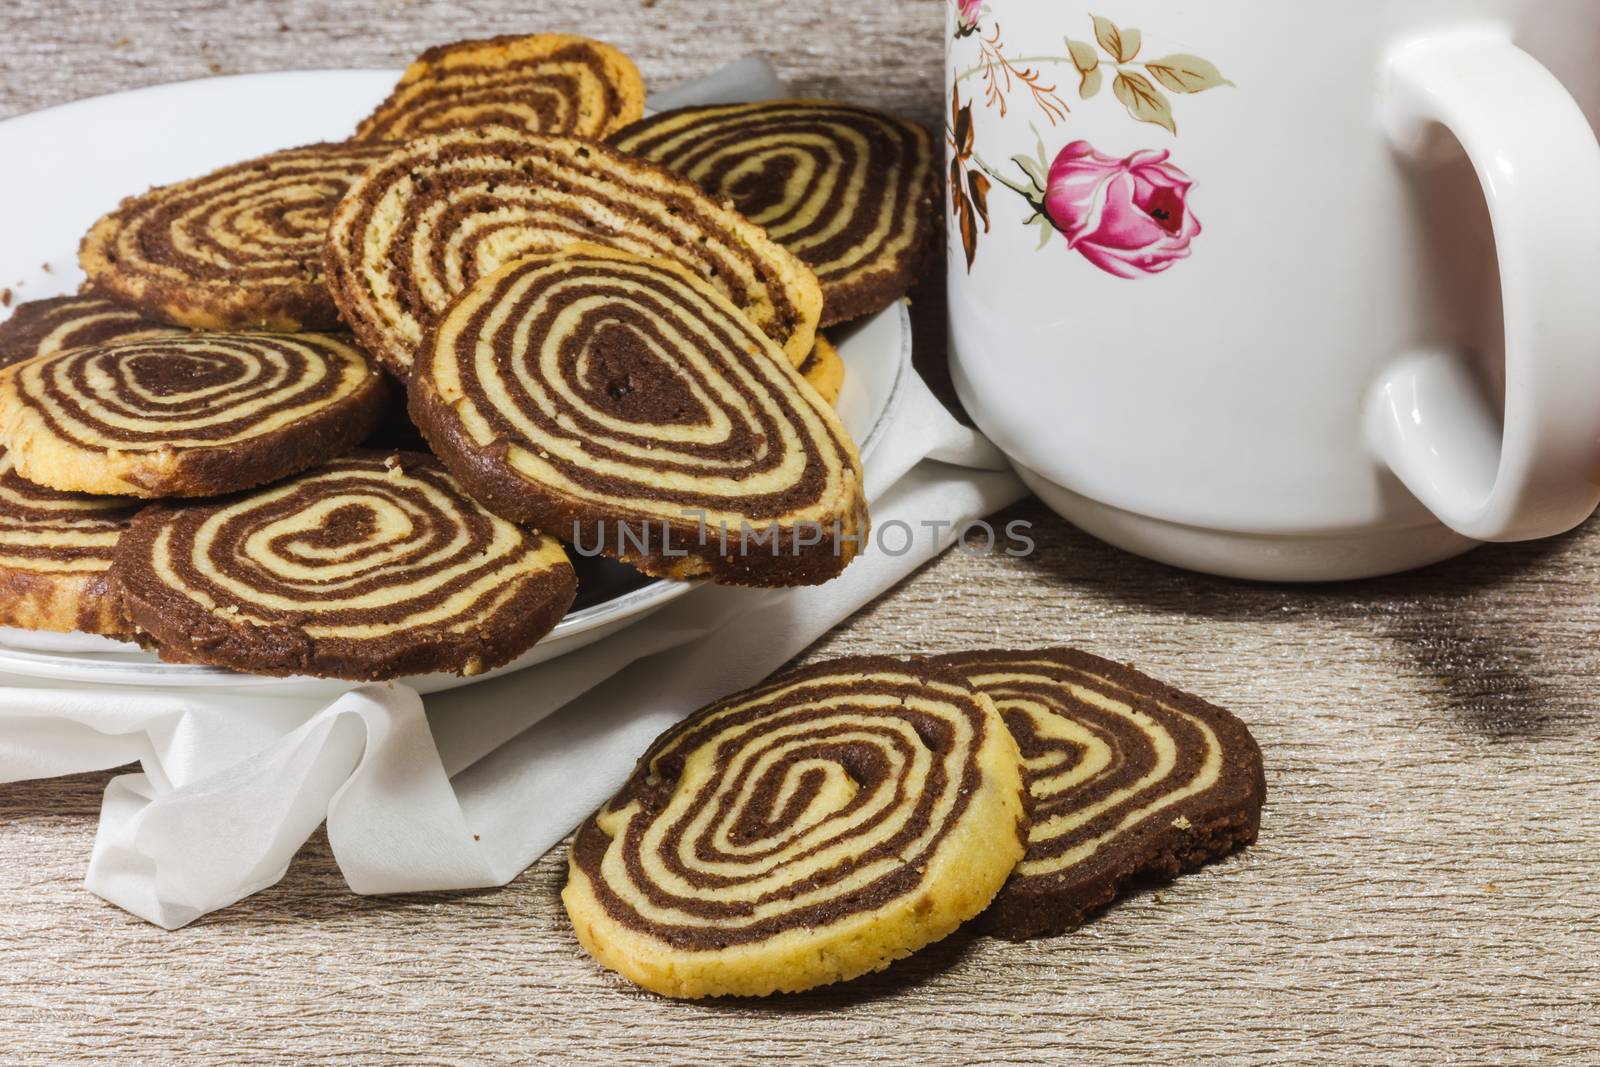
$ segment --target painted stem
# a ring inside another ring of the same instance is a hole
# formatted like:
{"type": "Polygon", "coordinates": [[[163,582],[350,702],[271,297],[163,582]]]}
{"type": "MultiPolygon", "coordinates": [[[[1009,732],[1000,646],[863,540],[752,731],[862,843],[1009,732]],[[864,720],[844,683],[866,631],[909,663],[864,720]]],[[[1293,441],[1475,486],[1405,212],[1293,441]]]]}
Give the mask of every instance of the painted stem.
{"type": "Polygon", "coordinates": [[[1024,198],[1036,212],[1044,214],[1043,196],[1044,192],[1033,186],[1023,187],[1008,179],[974,152],[969,157],[975,165],[994,181],[1024,198]]]}

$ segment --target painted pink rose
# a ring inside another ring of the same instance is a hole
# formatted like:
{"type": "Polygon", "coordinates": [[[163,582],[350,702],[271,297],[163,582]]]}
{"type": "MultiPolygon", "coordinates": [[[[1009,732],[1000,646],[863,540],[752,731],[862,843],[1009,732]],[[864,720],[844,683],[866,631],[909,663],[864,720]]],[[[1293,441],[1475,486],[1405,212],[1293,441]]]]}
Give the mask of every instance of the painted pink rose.
{"type": "Polygon", "coordinates": [[[979,21],[983,0],[956,0],[957,12],[957,36],[965,36],[975,31],[979,21]]]}
{"type": "Polygon", "coordinates": [[[1127,280],[1160,273],[1190,255],[1190,243],[1203,229],[1186,204],[1193,181],[1171,162],[1167,151],[1142,151],[1120,160],[1097,152],[1087,141],[1077,141],[1064,148],[1051,166],[1043,205],[1051,223],[1067,237],[1068,245],[1102,270],[1127,280]]]}

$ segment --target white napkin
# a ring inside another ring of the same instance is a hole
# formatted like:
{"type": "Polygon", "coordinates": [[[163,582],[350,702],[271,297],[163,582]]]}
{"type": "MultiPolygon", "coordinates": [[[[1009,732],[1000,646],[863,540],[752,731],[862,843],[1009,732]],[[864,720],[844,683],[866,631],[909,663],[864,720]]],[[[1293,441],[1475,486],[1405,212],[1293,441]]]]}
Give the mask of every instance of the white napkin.
{"type": "Polygon", "coordinates": [[[142,763],[143,773],[120,775],[108,785],[86,881],[89,890],[153,923],[173,929],[277,882],[304,841],[325,819],[334,856],[353,891],[367,894],[488,887],[505,884],[552,846],[620,784],[651,739],[669,724],[712,699],[760,680],[950,545],[963,524],[997,511],[1025,494],[997,449],[952,418],[912,373],[887,413],[882,438],[864,466],[876,529],[903,523],[915,536],[901,554],[902,536],[878,539],[838,579],[824,586],[776,593],[705,586],[615,636],[544,665],[424,699],[407,686],[364,685],[329,704],[216,690],[163,691],[39,685],[0,689],[0,782],[142,763]]]}

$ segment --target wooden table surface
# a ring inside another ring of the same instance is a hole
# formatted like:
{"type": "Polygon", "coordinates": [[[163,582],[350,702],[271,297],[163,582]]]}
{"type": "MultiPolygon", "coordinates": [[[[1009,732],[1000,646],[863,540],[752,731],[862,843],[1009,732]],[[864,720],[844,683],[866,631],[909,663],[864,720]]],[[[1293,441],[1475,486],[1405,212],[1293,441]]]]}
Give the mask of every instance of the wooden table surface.
{"type": "MultiPolygon", "coordinates": [[[[1234,709],[1253,727],[1266,756],[1270,793],[1259,845],[1202,873],[1136,896],[1073,935],[1016,947],[960,934],[875,978],[770,1003],[673,1003],[640,992],[591,963],[573,940],[557,898],[565,864],[558,850],[501,891],[375,899],[349,894],[319,834],[277,887],[177,932],[164,932],[96,899],[81,887],[106,774],[0,787],[0,1061],[206,1062],[759,1061],[1072,1059],[1087,1063],[1252,1059],[1527,1063],[1600,1058],[1600,582],[1600,525],[1539,546],[1495,547],[1409,577],[1320,589],[1262,587],[1192,576],[1120,555],[1027,503],[1008,515],[1033,521],[1039,551],[1027,560],[950,554],[807,653],[938,651],[991,644],[1068,642],[1136,664],[1234,709]]],[[[306,67],[398,65],[429,43],[497,32],[568,28],[627,48],[652,84],[663,85],[754,51],[772,58],[797,90],[870,102],[939,122],[941,0],[540,0],[203,2],[188,0],[8,0],[0,58],[0,116],[131,86],[226,73],[306,67]]],[[[936,283],[918,299],[920,362],[937,377],[943,337],[936,283]]]]}

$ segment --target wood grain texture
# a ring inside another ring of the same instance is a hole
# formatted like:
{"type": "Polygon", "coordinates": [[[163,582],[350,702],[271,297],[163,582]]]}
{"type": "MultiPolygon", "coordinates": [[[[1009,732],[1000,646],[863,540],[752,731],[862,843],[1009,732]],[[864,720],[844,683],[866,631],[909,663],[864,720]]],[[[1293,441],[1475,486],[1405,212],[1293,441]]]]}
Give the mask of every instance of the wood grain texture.
{"type": "MultiPolygon", "coordinates": [[[[0,788],[0,1061],[134,1062],[839,1061],[1151,1061],[1594,1062],[1600,1045],[1600,721],[1593,684],[1600,667],[1600,526],[1539,546],[1495,547],[1409,577],[1311,590],[1260,587],[1182,574],[1105,549],[1029,503],[1006,517],[1032,521],[1039,551],[1026,560],[955,553],[919,573],[806,656],[1065,642],[1133,663],[1234,709],[1254,728],[1267,758],[1270,794],[1260,844],[1242,855],[1159,890],[1146,890],[1073,935],[1019,947],[960,935],[870,980],[771,1003],[676,1004],[641,993],[595,967],[575,945],[556,898],[565,863],[552,854],[503,891],[374,899],[349,894],[320,835],[276,888],[176,933],[163,932],[91,897],[80,887],[106,774],[0,788]]],[[[490,32],[549,27],[587,31],[626,47],[659,85],[755,50],[770,55],[800,90],[858,98],[938,121],[939,0],[592,0],[584,5],[472,3],[11,0],[0,64],[0,111],[7,114],[99,92],[223,71],[398,64],[427,43],[490,32]]],[[[943,334],[936,281],[918,296],[920,363],[937,373],[943,334]]]]}

